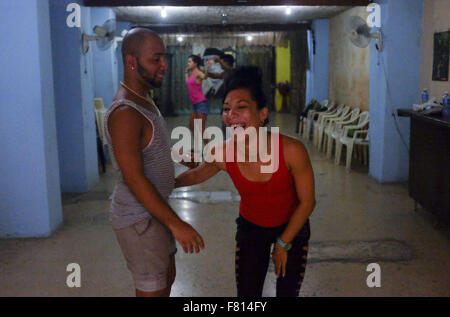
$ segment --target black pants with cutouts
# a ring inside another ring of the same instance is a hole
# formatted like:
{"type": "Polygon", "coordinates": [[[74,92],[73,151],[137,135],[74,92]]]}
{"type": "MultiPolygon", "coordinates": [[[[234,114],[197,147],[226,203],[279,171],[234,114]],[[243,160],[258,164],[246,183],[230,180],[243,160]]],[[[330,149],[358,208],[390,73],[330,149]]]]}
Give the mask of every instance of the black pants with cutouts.
{"type": "MultiPolygon", "coordinates": [[[[276,240],[283,232],[287,224],[278,227],[264,228],[256,225],[239,216],[236,221],[237,225],[236,242],[236,266],[235,270],[236,274],[237,294],[238,297],[261,297],[271,255],[271,249],[276,240]]],[[[291,243],[292,246],[288,253],[285,278],[280,275],[276,282],[276,297],[297,297],[303,280],[307,261],[308,245],[310,234],[310,225],[308,220],[291,243]]]]}

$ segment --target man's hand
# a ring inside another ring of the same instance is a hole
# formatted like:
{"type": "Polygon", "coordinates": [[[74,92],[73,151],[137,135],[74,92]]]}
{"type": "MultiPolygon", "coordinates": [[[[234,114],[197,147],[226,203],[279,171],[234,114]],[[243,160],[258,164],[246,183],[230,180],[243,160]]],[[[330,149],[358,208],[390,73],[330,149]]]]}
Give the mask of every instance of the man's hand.
{"type": "Polygon", "coordinates": [[[199,166],[199,163],[197,162],[192,162],[194,161],[189,162],[181,161],[180,164],[189,168],[190,169],[191,169],[195,168],[199,166]]]}
{"type": "Polygon", "coordinates": [[[172,158],[175,162],[179,162],[181,164],[191,169],[199,166],[199,163],[194,161],[195,156],[193,151],[188,152],[184,153],[183,154],[172,149],[172,158]]]}
{"type": "Polygon", "coordinates": [[[272,259],[274,263],[275,269],[275,273],[277,278],[279,277],[281,272],[282,277],[284,277],[286,273],[286,269],[287,257],[288,256],[287,251],[282,248],[278,243],[275,243],[275,244],[272,255],[272,259]]]}
{"type": "Polygon", "coordinates": [[[184,221],[180,221],[175,225],[170,228],[175,238],[183,248],[185,253],[193,253],[194,251],[199,254],[200,249],[204,249],[204,243],[202,238],[193,227],[184,221]]]}
{"type": "Polygon", "coordinates": [[[182,159],[180,163],[181,164],[191,169],[199,166],[199,163],[194,161],[195,156],[193,151],[190,152],[182,154],[182,159]]]}

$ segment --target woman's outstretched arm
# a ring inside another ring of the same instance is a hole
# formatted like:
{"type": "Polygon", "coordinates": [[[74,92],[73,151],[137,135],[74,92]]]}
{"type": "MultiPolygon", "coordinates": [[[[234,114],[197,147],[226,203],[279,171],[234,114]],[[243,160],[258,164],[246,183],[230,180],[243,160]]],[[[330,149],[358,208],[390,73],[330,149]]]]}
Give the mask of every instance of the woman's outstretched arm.
{"type": "Polygon", "coordinates": [[[189,186],[201,183],[207,180],[217,174],[221,169],[213,163],[207,163],[207,162],[197,167],[192,169],[191,169],[183,173],[176,177],[175,182],[175,188],[189,186]]]}

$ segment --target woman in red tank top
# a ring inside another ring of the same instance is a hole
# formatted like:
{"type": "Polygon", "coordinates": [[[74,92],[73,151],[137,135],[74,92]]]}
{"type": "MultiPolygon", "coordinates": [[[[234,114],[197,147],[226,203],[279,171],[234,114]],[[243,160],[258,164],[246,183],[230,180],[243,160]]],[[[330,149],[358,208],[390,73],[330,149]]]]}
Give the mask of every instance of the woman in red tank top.
{"type": "Polygon", "coordinates": [[[276,296],[298,296],[305,270],[310,232],[308,219],[315,206],[314,176],[309,157],[304,145],[295,139],[277,133],[259,134],[258,130],[267,123],[268,111],[262,87],[261,71],[255,66],[244,66],[235,70],[226,81],[225,95],[223,106],[223,120],[233,134],[225,143],[215,147],[213,153],[215,160],[207,157],[207,162],[178,176],[176,180],[176,187],[188,186],[203,182],[222,170],[229,174],[241,197],[239,217],[237,221],[236,246],[236,282],[239,297],[261,297],[273,245],[272,257],[277,277],[276,296]],[[255,146],[260,154],[260,137],[267,137],[267,151],[272,159],[269,163],[259,154],[253,155],[250,147],[255,146]],[[245,144],[246,133],[256,128],[256,142],[245,144]],[[269,171],[261,172],[271,164],[269,171]],[[245,161],[237,160],[239,154],[245,161]],[[246,152],[241,156],[244,147],[246,152]],[[244,142],[245,146],[239,147],[244,142]]]}

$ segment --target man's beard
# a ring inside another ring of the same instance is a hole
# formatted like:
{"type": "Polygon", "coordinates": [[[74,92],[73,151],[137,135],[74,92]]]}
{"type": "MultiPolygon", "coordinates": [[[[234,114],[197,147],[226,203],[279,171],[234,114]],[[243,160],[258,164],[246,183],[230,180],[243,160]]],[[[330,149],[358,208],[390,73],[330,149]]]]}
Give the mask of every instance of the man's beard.
{"type": "Polygon", "coordinates": [[[137,59],[137,69],[139,74],[144,80],[144,81],[152,87],[156,88],[160,88],[162,85],[162,80],[161,82],[157,82],[154,78],[149,77],[145,75],[146,71],[141,65],[137,59]]]}

